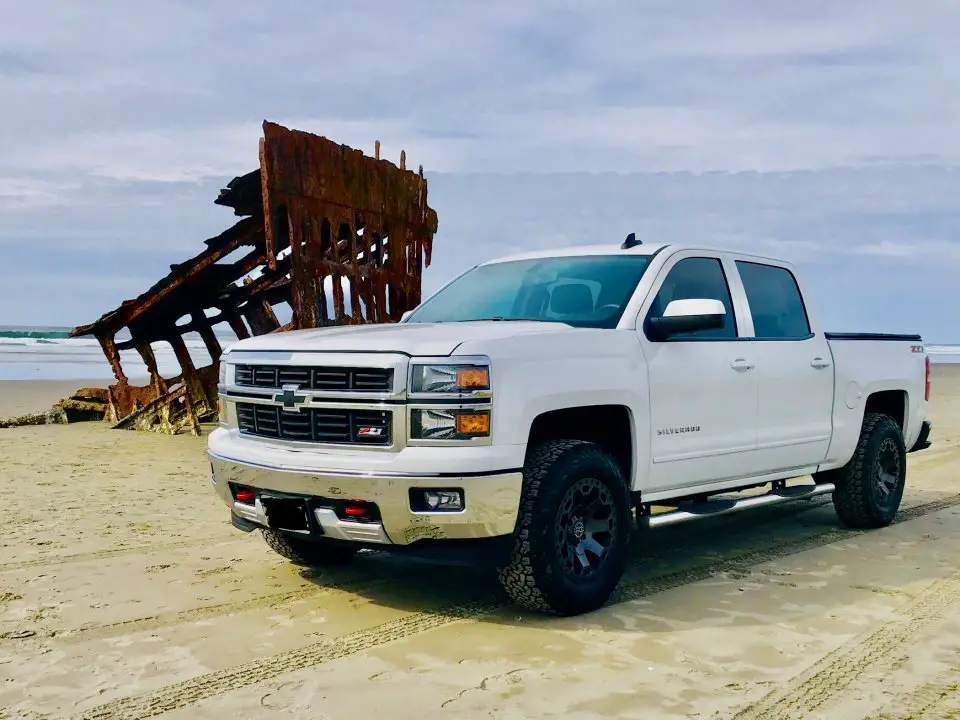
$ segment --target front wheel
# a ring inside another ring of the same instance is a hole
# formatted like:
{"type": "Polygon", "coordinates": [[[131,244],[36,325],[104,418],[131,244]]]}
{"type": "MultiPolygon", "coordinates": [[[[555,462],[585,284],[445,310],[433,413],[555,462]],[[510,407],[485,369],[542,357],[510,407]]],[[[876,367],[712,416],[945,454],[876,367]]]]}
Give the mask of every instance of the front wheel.
{"type": "Polygon", "coordinates": [[[523,607],[552,614],[570,616],[592,611],[603,605],[616,587],[625,569],[632,523],[629,498],[621,471],[609,454],[596,444],[571,439],[546,442],[531,452],[525,465],[521,502],[515,531],[512,558],[507,566],[499,570],[500,581],[510,598],[523,607]]]}
{"type": "Polygon", "coordinates": [[[314,567],[341,564],[351,559],[360,549],[344,545],[335,544],[328,541],[308,541],[290,534],[274,530],[263,528],[262,532],[264,539],[269,547],[283,557],[299,565],[314,567]]]}
{"type": "Polygon", "coordinates": [[[836,483],[836,489],[833,495],[834,506],[841,523],[852,528],[878,528],[887,526],[892,522],[899,508],[904,491],[906,478],[906,454],[904,442],[899,425],[889,415],[870,413],[865,416],[860,437],[853,457],[843,468],[827,473],[817,479],[836,483]]]}

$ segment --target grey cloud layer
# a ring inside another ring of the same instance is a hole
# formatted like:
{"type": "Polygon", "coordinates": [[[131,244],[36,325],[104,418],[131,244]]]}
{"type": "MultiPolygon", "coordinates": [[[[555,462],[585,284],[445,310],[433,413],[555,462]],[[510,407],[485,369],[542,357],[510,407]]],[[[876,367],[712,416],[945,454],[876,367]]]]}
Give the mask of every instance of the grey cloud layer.
{"type": "Polygon", "coordinates": [[[117,0],[0,2],[0,252],[21,263],[0,265],[0,322],[79,323],[137,292],[233,220],[211,202],[222,182],[255,166],[260,123],[266,117],[369,150],[377,138],[390,158],[406,147],[409,162],[426,167],[441,220],[435,267],[426,274],[430,288],[471,262],[509,251],[553,243],[617,241],[630,230],[658,239],[709,242],[784,253],[801,261],[825,295],[825,312],[836,326],[923,326],[940,339],[960,339],[960,326],[948,308],[956,299],[958,186],[960,97],[960,4],[952,0],[849,0],[825,3],[762,3],[751,0],[650,0],[435,2],[279,0],[270,3],[174,0],[152,5],[117,0]],[[931,299],[925,314],[914,311],[919,299],[931,299]],[[77,270],[95,281],[69,279],[77,270]],[[688,174],[715,170],[760,172],[688,174]],[[511,175],[468,175],[503,170],[511,175]]]}
{"type": "Polygon", "coordinates": [[[894,160],[957,161],[960,151],[954,120],[960,113],[960,66],[955,38],[960,27],[960,5],[950,0],[847,0],[842,3],[670,2],[507,2],[471,3],[300,2],[246,3],[169,1],[157,6],[104,0],[75,3],[41,0],[26,5],[4,0],[0,38],[0,96],[13,111],[0,115],[0,136],[19,138],[0,156],[0,177],[30,176],[36,169],[122,178],[174,180],[226,175],[250,155],[263,117],[293,122],[367,148],[376,137],[436,170],[528,170],[791,169],[894,160]]]}

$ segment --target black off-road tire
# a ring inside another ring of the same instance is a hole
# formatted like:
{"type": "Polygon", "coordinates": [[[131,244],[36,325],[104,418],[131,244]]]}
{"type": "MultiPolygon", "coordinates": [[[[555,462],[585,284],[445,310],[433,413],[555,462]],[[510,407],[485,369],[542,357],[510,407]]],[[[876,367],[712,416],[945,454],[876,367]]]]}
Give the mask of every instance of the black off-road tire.
{"type": "Polygon", "coordinates": [[[263,528],[262,533],[267,545],[278,554],[296,564],[311,567],[317,567],[342,564],[348,561],[358,552],[359,548],[341,545],[325,541],[310,541],[299,538],[288,533],[263,528]]]}
{"type": "Polygon", "coordinates": [[[524,468],[521,500],[514,536],[514,545],[509,563],[498,571],[499,579],[508,596],[520,606],[536,611],[563,616],[577,615],[597,609],[607,601],[619,582],[626,566],[632,521],[629,495],[621,469],[607,452],[596,444],[577,440],[557,440],[544,443],[530,452],[524,468]],[[587,497],[593,497],[590,507],[603,507],[599,514],[609,516],[608,531],[585,531],[585,525],[602,528],[604,520],[582,520],[574,535],[574,524],[561,522],[569,509],[587,497]],[[593,570],[584,570],[578,563],[572,540],[582,538],[578,546],[585,557],[597,559],[593,570]],[[592,551],[589,557],[582,548],[586,542],[594,549],[607,543],[602,559],[592,551]],[[574,578],[575,566],[590,575],[574,578]]]}
{"type": "Polygon", "coordinates": [[[865,415],[859,440],[853,456],[843,468],[816,475],[817,482],[834,482],[833,504],[841,523],[850,528],[868,529],[885,527],[892,522],[900,506],[906,481],[906,451],[900,427],[893,418],[884,414],[870,413],[865,415]]]}

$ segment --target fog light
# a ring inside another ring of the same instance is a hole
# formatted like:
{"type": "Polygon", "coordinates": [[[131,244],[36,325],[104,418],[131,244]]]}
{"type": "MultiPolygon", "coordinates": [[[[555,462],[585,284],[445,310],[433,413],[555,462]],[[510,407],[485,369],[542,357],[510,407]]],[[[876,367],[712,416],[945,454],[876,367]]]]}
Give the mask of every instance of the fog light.
{"type": "Polygon", "coordinates": [[[463,509],[463,498],[459,491],[449,491],[433,490],[423,492],[423,498],[426,506],[429,510],[442,511],[458,511],[463,509]]]}

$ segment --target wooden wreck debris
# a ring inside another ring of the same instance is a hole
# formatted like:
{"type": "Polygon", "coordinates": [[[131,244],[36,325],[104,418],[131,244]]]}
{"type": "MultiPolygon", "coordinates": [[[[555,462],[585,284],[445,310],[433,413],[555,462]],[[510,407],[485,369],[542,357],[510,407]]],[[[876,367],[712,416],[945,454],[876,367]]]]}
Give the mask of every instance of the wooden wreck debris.
{"type": "Polygon", "coordinates": [[[59,404],[53,406],[50,410],[43,412],[29,414],[4,420],[0,420],[0,428],[10,428],[51,424],[62,424],[66,423],[66,417],[59,404]]]}
{"type": "Polygon", "coordinates": [[[108,391],[100,388],[82,388],[70,396],[59,401],[47,411],[33,413],[0,421],[0,428],[6,428],[52,424],[62,424],[103,419],[108,409],[108,391]]]}
{"type": "Polygon", "coordinates": [[[109,408],[109,399],[107,390],[100,388],[82,388],[69,397],[59,401],[58,406],[63,409],[67,423],[95,420],[103,420],[109,408]]]}
{"type": "Polygon", "coordinates": [[[216,237],[206,240],[203,252],[172,268],[169,274],[145,292],[89,324],[72,329],[70,337],[92,335],[98,339],[117,380],[104,392],[106,397],[75,398],[68,412],[93,412],[86,402],[104,404],[104,419],[115,427],[176,433],[184,429],[199,435],[201,422],[215,417],[221,346],[212,328],[225,321],[239,338],[289,330],[347,324],[394,322],[420,302],[422,267],[429,265],[438,215],[427,205],[427,184],[421,167],[417,173],[407,170],[403,152],[400,167],[380,158],[378,141],[374,157],[319,136],[264,122],[259,169],[231,180],[214,203],[231,208],[241,220],[216,237]],[[150,373],[149,385],[131,385],[120,363],[120,350],[136,349],[150,373]],[[176,356],[182,372],[174,378],[161,377],[151,345],[168,341],[176,356]],[[207,367],[196,368],[183,339],[187,333],[199,333],[213,361],[207,367]],[[283,303],[289,304],[293,320],[281,327],[273,308],[283,303]],[[227,255],[246,248],[238,260],[226,262],[227,255]],[[126,329],[131,339],[120,343],[116,336],[126,329]]]}

